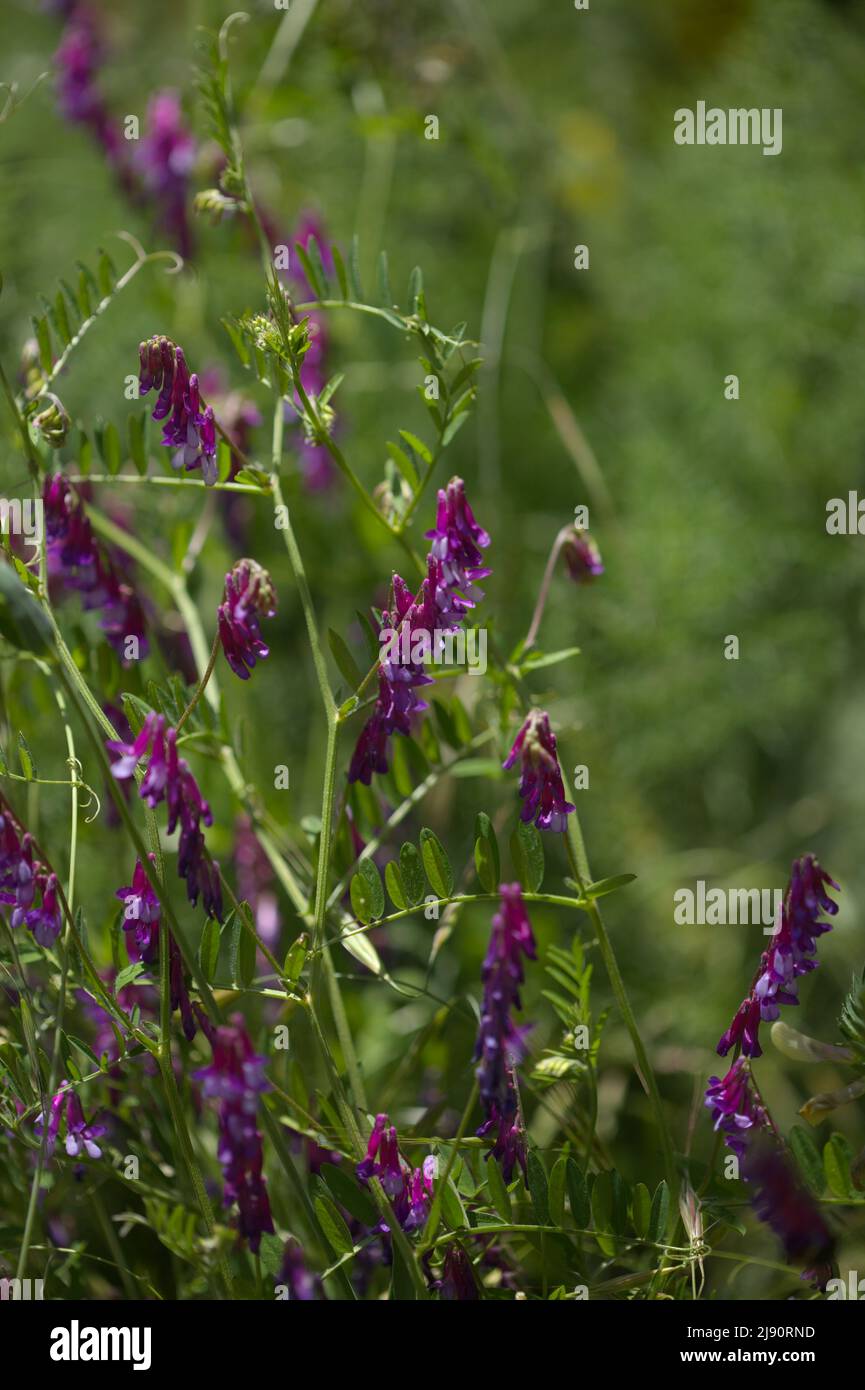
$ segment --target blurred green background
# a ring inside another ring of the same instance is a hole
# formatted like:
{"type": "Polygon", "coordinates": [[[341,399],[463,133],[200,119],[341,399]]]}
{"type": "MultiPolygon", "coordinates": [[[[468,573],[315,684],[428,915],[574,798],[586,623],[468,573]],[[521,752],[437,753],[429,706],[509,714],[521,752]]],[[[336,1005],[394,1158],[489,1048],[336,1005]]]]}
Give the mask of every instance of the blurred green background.
{"type": "MultiPolygon", "coordinates": [[[[526,631],[552,537],[585,502],[607,571],[592,588],[576,589],[558,572],[539,641],[547,651],[577,643],[583,656],[533,677],[535,698],[550,710],[566,765],[587,764],[591,789],[577,793],[595,876],[633,871],[638,881],[611,900],[608,917],[644,1037],[657,1065],[677,1148],[708,1156],[711,1130],[698,1104],[717,1038],[745,993],[764,943],[758,927],[674,926],[672,893],[703,878],[720,887],[782,887],[794,856],[812,849],[842,885],[841,912],[792,1022],[829,1041],[852,970],[863,967],[861,822],[865,811],[864,541],[825,534],[826,501],[860,485],[865,424],[865,175],[862,157],[865,4],[802,0],[609,0],[577,13],[569,0],[366,0],[293,1],[297,35],[272,5],[250,3],[231,50],[251,183],[287,238],[308,209],[344,249],[357,230],[367,284],[385,246],[398,299],[415,263],[423,267],[430,317],[446,330],[464,319],[486,355],[476,416],[455,442],[447,470],[464,476],[476,515],[493,535],[484,610],[506,648],[526,631]],[[770,159],[753,147],[678,147],[672,140],[674,110],[703,100],[715,106],[783,108],[783,153],[770,159]],[[590,247],[590,269],[574,270],[575,245],[590,247]],[[725,400],[724,377],[739,376],[740,399],[725,400]],[[723,658],[726,635],[739,637],[739,661],[723,658]],[[439,140],[424,139],[426,115],[439,117],[439,140]]],[[[0,331],[6,367],[16,364],[42,293],[125,226],[151,250],[165,243],[144,209],[129,207],[85,132],[64,126],[47,81],[0,128],[0,331]]],[[[181,343],[198,370],[213,364],[267,408],[234,356],[219,319],[263,303],[255,246],[241,225],[195,222],[196,253],[178,278],[145,269],[85,341],[58,390],[74,417],[125,422],[124,376],[136,371],[139,339],[162,331],[181,343]]],[[[274,759],[290,764],[291,791],[271,805],[294,821],[318,812],[323,731],[301,617],[282,547],[262,512],[251,523],[249,550],[272,571],[281,599],[271,659],[247,687],[221,676],[250,779],[269,788],[274,759]]],[[[332,367],[347,371],[338,399],[342,445],[370,489],[383,476],[384,444],[399,427],[425,432],[414,354],[392,331],[346,314],[329,319],[332,367]]],[[[196,26],[219,27],[228,6],[152,2],[99,4],[110,50],[101,85],[115,115],[140,114],[156,88],[178,88],[194,130],[203,131],[194,89],[196,26]]],[[[294,482],[295,521],[322,623],[348,632],[356,608],[378,601],[399,558],[341,484],[317,494],[294,482]]],[[[602,1050],[600,1132],[627,1178],[658,1181],[659,1158],[623,1028],[612,1016],[602,1050]]],[[[368,982],[351,991],[352,1017],[373,1094],[429,1011],[368,982]]],[[[7,0],[0,15],[1,77],[25,88],[50,64],[62,23],[33,5],[7,0]]],[[[460,862],[468,857],[475,811],[513,806],[514,783],[464,779],[440,785],[422,811],[460,862]]],[[[165,555],[198,495],[117,485],[109,494],[137,533],[165,555]]],[[[806,1097],[846,1079],[832,1066],[795,1067],[767,1048],[760,1085],[783,1132],[806,1097]]],[[[436,966],[436,991],[476,990],[489,918],[466,913],[436,966]]],[[[82,831],[82,891],[94,920],[109,919],[118,870],[98,824],[82,831]]],[[[423,1060],[458,1109],[468,1084],[471,1029],[455,1023],[423,1060]]],[[[209,615],[236,550],[216,526],[203,553],[195,598],[209,615]]],[[[431,927],[419,920],[391,943],[404,977],[422,979],[431,927]]],[[[210,839],[217,857],[229,858],[233,812],[218,781],[202,776],[218,815],[210,839]]],[[[31,740],[46,765],[64,755],[46,705],[31,740]]],[[[65,841],[66,804],[42,794],[45,841],[65,841]]],[[[857,1151],[865,1140],[862,1114],[849,1106],[818,1134],[841,1128],[857,1151]]],[[[563,941],[574,923],[538,913],[540,942],[563,941]]],[[[4,420],[4,487],[25,481],[4,420]]],[[[24,671],[6,695],[34,716],[24,671]]],[[[213,184],[213,158],[202,148],[193,187],[213,184]]],[[[540,970],[526,988],[527,1017],[539,1011],[540,970]]],[[[545,1013],[531,1044],[538,1051],[557,1031],[545,1013]]],[[[250,454],[267,461],[268,427],[253,433],[250,454]]],[[[766,1290],[768,1275],[750,1272],[737,1291],[766,1290]]],[[[565,872],[559,846],[550,848],[551,878],[565,872]]],[[[608,996],[599,966],[595,1002],[608,996]]],[[[283,903],[286,942],[296,929],[283,903]]]]}

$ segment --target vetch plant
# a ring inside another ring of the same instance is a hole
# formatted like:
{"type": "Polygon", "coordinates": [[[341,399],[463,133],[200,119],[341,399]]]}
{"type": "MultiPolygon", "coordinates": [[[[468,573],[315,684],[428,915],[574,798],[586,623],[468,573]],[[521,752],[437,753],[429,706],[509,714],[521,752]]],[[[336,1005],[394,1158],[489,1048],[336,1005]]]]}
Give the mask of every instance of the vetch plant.
{"type": "MultiPolygon", "coordinates": [[[[15,1228],[15,1278],[32,1275],[49,1240],[62,1252],[69,1290],[84,1298],[109,1285],[112,1298],[474,1301],[700,1297],[699,1274],[735,1226],[720,1180],[694,1157],[670,1116],[601,901],[627,892],[633,873],[593,878],[568,767],[582,756],[576,715],[549,680],[579,649],[540,649],[559,597],[576,630],[608,583],[598,545],[566,502],[545,528],[538,572],[518,575],[533,604],[529,631],[515,629],[498,499],[461,432],[483,387],[483,345],[436,322],[420,268],[401,295],[378,245],[376,293],[363,286],[366,249],[327,218],[295,213],[296,241],[286,248],[250,174],[246,105],[233,90],[231,48],[246,16],[232,15],[206,46],[195,132],[187,93],[152,93],[145,136],[127,147],[99,78],[105,52],[89,10],[72,0],[58,59],[60,109],[98,142],[125,192],[173,247],[150,252],[123,233],[132,261],[124,272],[101,250],[46,295],[17,370],[0,363],[13,474],[45,511],[35,556],[4,530],[0,571],[0,1189],[15,1228]],[[99,382],[101,417],[74,409],[82,342],[102,336],[131,378],[99,382]],[[366,329],[404,355],[419,388],[414,413],[366,355],[366,329]],[[143,331],[118,312],[117,300],[161,266],[191,294],[152,294],[143,331]],[[245,269],[231,292],[197,260],[193,287],[182,262],[206,239],[245,269]],[[355,402],[372,380],[382,392],[382,419],[405,421],[369,441],[354,424],[355,402]],[[626,1120],[652,1136],[636,1167],[621,1152],[610,1096],[619,1090],[626,1120]],[[218,186],[194,189],[203,147],[218,186]],[[483,635],[483,670],[466,655],[483,635]],[[192,211],[212,219],[192,238],[192,211]]],[[[830,879],[808,855],[796,863],[780,926],[718,1051],[734,1054],[727,1075],[711,1079],[705,1100],[758,1216],[822,1287],[836,1247],[803,1138],[782,1143],[753,1077],[760,1025],[794,1002],[835,906],[830,879]]],[[[865,1012],[860,989],[845,1007],[845,1038],[832,1059],[863,1071],[865,1012]]],[[[831,1183],[856,1205],[853,1170],[833,1136],[831,1183]]]]}

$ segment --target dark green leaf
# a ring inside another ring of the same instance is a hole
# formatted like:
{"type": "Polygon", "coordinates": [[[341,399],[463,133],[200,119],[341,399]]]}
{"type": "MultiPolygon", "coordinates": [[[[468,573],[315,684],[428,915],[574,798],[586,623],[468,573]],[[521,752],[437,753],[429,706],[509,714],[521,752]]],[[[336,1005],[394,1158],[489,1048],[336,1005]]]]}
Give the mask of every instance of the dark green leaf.
{"type": "Polygon", "coordinates": [[[665,1238],[670,1209],[670,1194],[665,1180],[658,1185],[652,1201],[648,1233],[648,1239],[654,1243],[661,1243],[665,1238]]]}
{"type": "Polygon", "coordinates": [[[590,1216],[590,1205],[588,1192],[584,1175],[573,1158],[568,1158],[566,1168],[566,1180],[572,1218],[575,1226],[580,1229],[584,1229],[588,1227],[590,1216]]]}
{"type": "Polygon", "coordinates": [[[422,860],[427,877],[433,890],[439,898],[448,898],[452,894],[454,885],[454,875],[449,859],[440,841],[433,831],[423,827],[419,836],[422,860]]]}
{"type": "Polygon", "coordinates": [[[564,1155],[560,1155],[556,1161],[550,1174],[548,1198],[550,1216],[553,1224],[560,1227],[565,1225],[565,1195],[568,1158],[564,1155]]]}
{"type": "Polygon", "coordinates": [[[241,987],[248,987],[254,976],[256,956],[256,941],[247,929],[241,910],[234,910],[223,929],[230,932],[230,942],[229,959],[232,984],[241,987]]]}
{"type": "Polygon", "coordinates": [[[500,880],[500,860],[497,839],[490,819],[483,811],[477,814],[475,830],[477,835],[474,851],[474,859],[477,875],[483,889],[489,893],[496,893],[500,880]]]}
{"type": "Polygon", "coordinates": [[[19,760],[22,774],[28,782],[39,776],[38,771],[30,749],[23,733],[19,730],[17,736],[19,760]]]}
{"type": "Polygon", "coordinates": [[[534,825],[519,821],[510,839],[510,850],[516,876],[527,892],[538,892],[543,881],[544,871],[544,852],[540,834],[534,825]]]}
{"type": "Polygon", "coordinates": [[[375,1226],[379,1218],[374,1204],[370,1196],[348,1172],[330,1163],[322,1163],[320,1172],[335,1200],[357,1220],[368,1226],[375,1226]]]}
{"type": "Polygon", "coordinates": [[[384,891],[379,872],[371,857],[361,860],[351,882],[351,901],[357,917],[365,924],[384,915],[385,905],[384,891]]]}
{"type": "Polygon", "coordinates": [[[510,1197],[499,1167],[497,1160],[490,1156],[485,1161],[485,1166],[487,1177],[487,1184],[492,1204],[498,1214],[505,1222],[510,1222],[512,1218],[512,1210],[510,1197]]]}
{"type": "Polygon", "coordinates": [[[334,1203],[328,1198],[323,1195],[318,1195],[314,1200],[314,1208],[325,1237],[336,1255],[341,1255],[351,1253],[353,1244],[348,1228],[334,1203]]]}
{"type": "Polygon", "coordinates": [[[823,1165],[820,1154],[810,1134],[801,1125],[794,1125],[789,1132],[789,1143],[798,1165],[809,1187],[819,1196],[824,1189],[826,1180],[823,1165]]]}
{"type": "Polygon", "coordinates": [[[397,911],[404,911],[409,907],[409,903],[399,866],[395,861],[387,862],[385,870],[385,880],[388,893],[397,911]]]}
{"type": "Polygon", "coordinates": [[[587,886],[585,893],[586,899],[593,900],[612,893],[636,879],[636,874],[621,874],[615,876],[599,880],[587,886]]]}
{"type": "Polygon", "coordinates": [[[347,682],[350,691],[354,691],[362,684],[363,677],[351,653],[342,637],[330,627],[328,631],[328,640],[331,652],[338,668],[343,677],[347,682]]]}
{"type": "Polygon", "coordinates": [[[541,1158],[536,1149],[529,1149],[527,1156],[527,1184],[536,1221],[538,1225],[550,1225],[550,1216],[548,1196],[548,1182],[546,1172],[541,1158]]]}
{"type": "Polygon", "coordinates": [[[407,842],[400,848],[399,865],[408,905],[413,907],[418,905],[423,899],[425,892],[425,884],[421,857],[416,847],[411,842],[407,842]]]}
{"type": "Polygon", "coordinates": [[[634,1230],[640,1238],[645,1238],[648,1234],[651,1215],[651,1196],[645,1184],[638,1182],[633,1189],[632,1200],[632,1218],[634,1230]]]}
{"type": "Polygon", "coordinates": [[[218,923],[210,917],[205,923],[199,943],[198,956],[203,976],[208,983],[213,983],[216,972],[220,946],[220,928],[218,923]]]}

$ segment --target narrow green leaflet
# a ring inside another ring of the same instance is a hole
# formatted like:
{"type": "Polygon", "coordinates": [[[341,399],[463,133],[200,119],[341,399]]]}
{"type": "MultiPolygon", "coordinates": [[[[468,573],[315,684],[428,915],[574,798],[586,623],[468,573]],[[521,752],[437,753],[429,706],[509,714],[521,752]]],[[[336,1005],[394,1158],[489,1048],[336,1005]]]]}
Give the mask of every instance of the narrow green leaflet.
{"type": "Polygon", "coordinates": [[[526,891],[538,892],[542,885],[544,874],[544,852],[540,834],[534,825],[528,825],[520,820],[511,836],[510,843],[510,852],[516,875],[526,891]]]}
{"type": "Polygon", "coordinates": [[[440,841],[432,830],[424,827],[419,836],[424,869],[431,887],[439,898],[447,898],[451,896],[454,886],[454,875],[449,859],[440,841]]]}
{"type": "Polygon", "coordinates": [[[362,684],[363,676],[356,663],[343,638],[334,629],[328,629],[328,640],[331,652],[338,669],[347,683],[350,691],[354,691],[362,684]]]}
{"type": "Polygon", "coordinates": [[[407,841],[400,849],[399,866],[408,906],[415,907],[423,900],[425,893],[425,887],[423,867],[420,854],[415,846],[407,841]]]}
{"type": "Polygon", "coordinates": [[[389,861],[385,869],[385,881],[388,893],[397,911],[404,911],[408,909],[409,904],[402,875],[398,864],[394,861],[389,861]]]}
{"type": "Polygon", "coordinates": [[[486,892],[493,893],[497,892],[500,879],[500,858],[496,834],[489,816],[483,812],[479,812],[476,818],[475,830],[476,838],[474,853],[474,861],[479,881],[486,892]]]}
{"type": "Polygon", "coordinates": [[[384,891],[379,871],[370,857],[361,861],[351,881],[350,892],[352,906],[358,919],[365,924],[384,915],[385,905],[384,891]]]}

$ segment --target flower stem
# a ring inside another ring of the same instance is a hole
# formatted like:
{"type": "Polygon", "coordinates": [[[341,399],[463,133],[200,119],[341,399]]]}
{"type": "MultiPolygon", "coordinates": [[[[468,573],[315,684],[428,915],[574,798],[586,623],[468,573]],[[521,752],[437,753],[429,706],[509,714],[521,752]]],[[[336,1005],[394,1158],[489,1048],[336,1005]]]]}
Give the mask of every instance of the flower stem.
{"type": "Polygon", "coordinates": [[[183,712],[176,726],[176,731],[179,731],[200,699],[206,688],[214,669],[220,647],[220,640],[219,633],[217,630],[206,668],[201,676],[194,693],[189,703],[183,712]]]}

